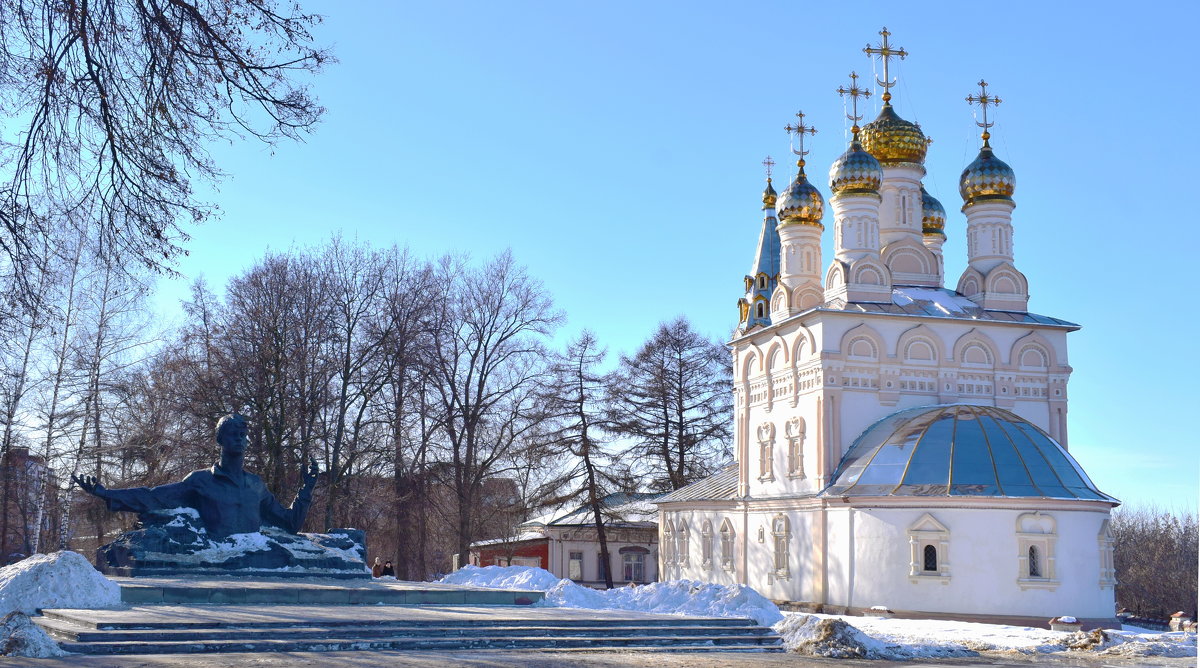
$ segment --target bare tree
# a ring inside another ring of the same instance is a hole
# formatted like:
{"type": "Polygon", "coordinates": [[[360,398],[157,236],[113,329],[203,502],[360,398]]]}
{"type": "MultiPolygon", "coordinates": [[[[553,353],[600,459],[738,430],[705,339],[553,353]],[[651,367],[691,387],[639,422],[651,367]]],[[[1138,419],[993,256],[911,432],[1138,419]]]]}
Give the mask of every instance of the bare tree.
{"type": "Polygon", "coordinates": [[[555,425],[548,435],[548,443],[555,450],[572,458],[574,465],[559,478],[550,482],[550,486],[558,491],[560,503],[582,500],[590,508],[600,548],[601,569],[606,588],[614,587],[605,526],[605,509],[602,501],[616,486],[607,473],[616,469],[604,438],[605,432],[611,428],[609,420],[612,414],[605,406],[605,394],[610,378],[599,370],[607,352],[599,346],[592,332],[585,330],[569,344],[567,350],[556,357],[552,367],[552,377],[542,396],[542,405],[547,419],[555,425]]]}
{"type": "MultiPolygon", "coordinates": [[[[213,207],[196,199],[193,179],[214,180],[222,175],[205,148],[213,141],[251,137],[270,143],[311,129],[323,111],[296,77],[318,71],[330,55],[313,45],[309,30],[320,18],[271,0],[228,0],[217,4],[183,0],[131,2],[123,0],[0,0],[0,112],[16,124],[0,145],[0,248],[11,269],[38,261],[36,250],[59,216],[71,214],[90,223],[89,237],[105,250],[115,268],[127,263],[165,270],[186,239],[181,220],[202,221],[213,213],[213,207]]],[[[27,281],[19,281],[29,295],[36,297],[27,281]]]]}
{"type": "Polygon", "coordinates": [[[435,338],[435,387],[445,421],[444,426],[456,499],[456,530],[459,558],[465,560],[477,526],[476,513],[484,480],[494,474],[505,453],[521,441],[535,423],[528,418],[536,399],[534,390],[544,374],[545,340],[562,320],[540,282],[528,276],[507,251],[480,267],[459,270],[453,262],[443,262],[438,272],[451,288],[442,296],[440,325],[435,338]]]}
{"type": "Polygon", "coordinates": [[[1140,616],[1164,617],[1181,610],[1194,617],[1196,612],[1198,547],[1200,540],[1196,513],[1192,511],[1172,512],[1153,507],[1122,507],[1113,511],[1111,523],[1114,545],[1114,565],[1117,582],[1116,592],[1118,605],[1132,610],[1140,616]]]}
{"type": "Polygon", "coordinates": [[[652,489],[665,491],[677,489],[709,474],[728,456],[728,442],[732,420],[731,372],[725,347],[696,333],[687,319],[682,316],[662,325],[634,356],[624,356],[611,384],[614,430],[635,441],[628,453],[642,464],[652,489]]]}

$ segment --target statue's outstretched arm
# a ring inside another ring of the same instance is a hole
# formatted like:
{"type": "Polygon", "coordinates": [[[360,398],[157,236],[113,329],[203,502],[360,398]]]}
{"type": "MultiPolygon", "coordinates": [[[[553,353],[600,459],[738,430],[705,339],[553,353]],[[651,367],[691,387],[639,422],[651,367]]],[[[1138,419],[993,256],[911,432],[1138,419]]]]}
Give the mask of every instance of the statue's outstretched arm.
{"type": "Polygon", "coordinates": [[[303,484],[301,489],[290,508],[284,508],[270,492],[264,489],[265,494],[260,505],[263,523],[282,528],[292,533],[297,533],[302,527],[312,502],[312,496],[317,480],[319,472],[315,459],[310,458],[309,468],[303,475],[303,484]]]}
{"type": "Polygon", "coordinates": [[[163,510],[184,506],[195,507],[193,498],[194,486],[186,477],[184,481],[153,487],[145,487],[122,489],[105,489],[102,498],[106,498],[108,510],[142,513],[157,510],[163,510]]]}

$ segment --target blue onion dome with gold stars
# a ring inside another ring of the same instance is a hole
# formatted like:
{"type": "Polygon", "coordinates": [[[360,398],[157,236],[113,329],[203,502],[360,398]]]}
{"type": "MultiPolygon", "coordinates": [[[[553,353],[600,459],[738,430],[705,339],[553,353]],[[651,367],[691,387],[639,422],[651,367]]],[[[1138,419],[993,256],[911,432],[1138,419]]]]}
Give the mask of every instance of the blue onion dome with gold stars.
{"type": "Polygon", "coordinates": [[[816,188],[807,180],[804,170],[804,161],[800,160],[798,174],[779,197],[776,203],[776,209],[777,217],[781,225],[792,224],[806,224],[820,227],[824,208],[824,199],[816,188]]]}
{"type": "Polygon", "coordinates": [[[847,150],[833,164],[830,170],[830,186],[833,194],[877,194],[883,179],[883,172],[878,160],[864,149],[856,138],[847,150]]]}
{"type": "Polygon", "coordinates": [[[935,198],[922,186],[921,190],[922,204],[922,231],[924,235],[937,234],[945,236],[944,232],[946,217],[946,213],[942,204],[935,198]]]}
{"type": "Polygon", "coordinates": [[[1011,201],[1015,188],[1015,173],[1010,166],[995,156],[986,139],[984,145],[976,159],[963,170],[959,183],[959,190],[965,206],[987,200],[1002,200],[1011,201]]]}
{"type": "Polygon", "coordinates": [[[884,165],[907,163],[924,164],[929,141],[921,130],[918,124],[902,119],[890,104],[885,104],[877,118],[873,121],[864,125],[860,136],[863,148],[884,165]]]}

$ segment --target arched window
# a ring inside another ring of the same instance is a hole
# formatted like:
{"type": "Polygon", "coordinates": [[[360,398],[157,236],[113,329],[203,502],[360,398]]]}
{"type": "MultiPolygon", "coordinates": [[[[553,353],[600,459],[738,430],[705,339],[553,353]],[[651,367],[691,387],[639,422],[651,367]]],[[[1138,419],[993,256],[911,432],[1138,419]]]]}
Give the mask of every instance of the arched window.
{"type": "Polygon", "coordinates": [[[662,542],[660,550],[664,565],[670,565],[674,563],[675,554],[674,551],[674,538],[673,523],[669,518],[664,522],[662,542]]]}
{"type": "Polygon", "coordinates": [[[724,520],[720,529],[720,538],[721,542],[720,555],[722,568],[728,570],[732,570],[734,566],[734,542],[735,534],[732,526],[728,519],[724,520]]]}
{"type": "Polygon", "coordinates": [[[689,540],[687,525],[682,521],[677,525],[675,550],[676,562],[679,566],[684,567],[688,565],[689,540]]]}
{"type": "Polygon", "coordinates": [[[931,545],[927,545],[924,547],[923,562],[923,570],[927,572],[938,572],[938,567],[937,550],[935,546],[931,545]]]}
{"type": "Polygon", "coordinates": [[[706,520],[702,526],[702,567],[706,570],[712,570],[713,535],[711,522],[706,520]]]}
{"type": "Polygon", "coordinates": [[[1039,552],[1037,546],[1030,546],[1028,550],[1028,573],[1030,578],[1038,578],[1042,577],[1042,573],[1039,552]]]}
{"type": "Polygon", "coordinates": [[[763,302],[759,301],[756,306],[756,315],[759,319],[765,317],[765,306],[763,302]]]}
{"type": "Polygon", "coordinates": [[[788,518],[783,515],[777,515],[772,523],[774,567],[776,577],[786,579],[789,574],[789,561],[788,557],[790,537],[790,527],[788,518]]]}
{"type": "Polygon", "coordinates": [[[765,289],[767,280],[765,276],[760,275],[758,279],[758,285],[759,289],[765,289]]]}

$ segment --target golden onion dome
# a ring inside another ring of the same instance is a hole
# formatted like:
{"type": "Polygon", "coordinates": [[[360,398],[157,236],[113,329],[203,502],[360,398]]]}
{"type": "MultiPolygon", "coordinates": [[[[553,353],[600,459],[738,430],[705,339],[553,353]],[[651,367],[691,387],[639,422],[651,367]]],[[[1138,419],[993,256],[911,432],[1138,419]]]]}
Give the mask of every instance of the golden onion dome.
{"type": "Polygon", "coordinates": [[[776,205],[776,211],[780,224],[803,224],[821,226],[821,220],[823,216],[824,200],[820,193],[807,179],[803,169],[803,161],[801,161],[798,173],[794,179],[778,198],[776,205]]]}
{"type": "Polygon", "coordinates": [[[965,207],[982,200],[1011,200],[1015,189],[1015,173],[1012,168],[994,155],[985,138],[984,145],[976,159],[965,168],[960,177],[959,190],[965,207]]]}
{"type": "Polygon", "coordinates": [[[763,208],[772,208],[775,206],[777,199],[777,194],[772,185],[771,179],[768,176],[766,189],[764,191],[762,196],[763,208]]]}
{"type": "Polygon", "coordinates": [[[830,186],[833,194],[877,194],[883,178],[882,168],[876,158],[864,150],[857,138],[851,144],[850,148],[835,161],[830,170],[830,186]]]}
{"type": "Polygon", "coordinates": [[[944,230],[946,217],[946,213],[942,204],[922,187],[921,189],[922,205],[922,231],[924,235],[935,234],[940,234],[944,236],[944,230]]]}
{"type": "Polygon", "coordinates": [[[929,142],[918,125],[900,118],[890,104],[885,104],[878,117],[873,121],[862,127],[861,140],[864,149],[885,165],[904,163],[924,163],[929,142]]]}

